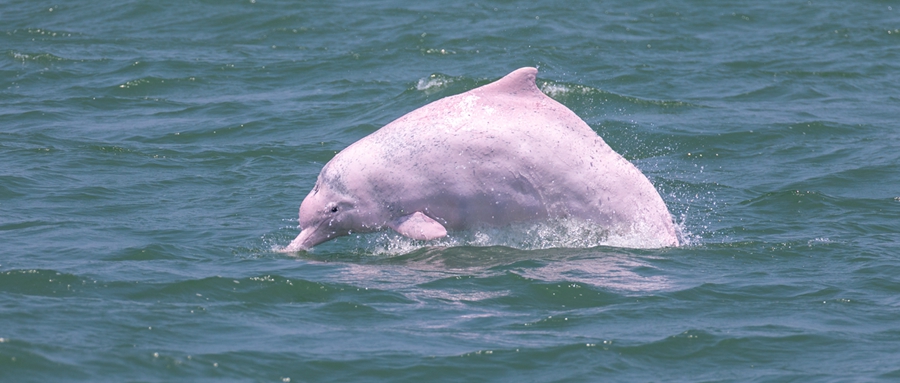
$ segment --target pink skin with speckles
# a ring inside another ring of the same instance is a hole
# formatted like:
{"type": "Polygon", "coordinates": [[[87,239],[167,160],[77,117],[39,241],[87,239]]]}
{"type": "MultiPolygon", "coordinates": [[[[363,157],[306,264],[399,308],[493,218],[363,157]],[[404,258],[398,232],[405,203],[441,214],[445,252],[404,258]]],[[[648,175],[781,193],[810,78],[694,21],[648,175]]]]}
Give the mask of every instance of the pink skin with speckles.
{"type": "Polygon", "coordinates": [[[671,215],[656,189],[638,169],[614,151],[575,113],[542,93],[535,84],[536,68],[521,68],[494,82],[461,94],[441,99],[410,112],[343,150],[324,166],[313,189],[301,204],[299,212],[301,232],[285,250],[290,251],[306,250],[330,239],[351,233],[392,229],[409,238],[428,240],[444,237],[450,231],[542,221],[559,218],[589,221],[594,225],[642,238],[640,247],[666,247],[679,245],[671,215]]]}

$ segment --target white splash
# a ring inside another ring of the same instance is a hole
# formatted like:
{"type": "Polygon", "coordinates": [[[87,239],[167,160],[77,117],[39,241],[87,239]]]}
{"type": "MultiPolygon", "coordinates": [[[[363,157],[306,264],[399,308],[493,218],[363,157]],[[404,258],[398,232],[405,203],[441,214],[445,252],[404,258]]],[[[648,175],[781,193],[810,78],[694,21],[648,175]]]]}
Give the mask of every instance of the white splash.
{"type": "Polygon", "coordinates": [[[451,84],[453,80],[445,77],[433,74],[426,78],[419,79],[416,85],[416,89],[428,93],[432,93],[451,84]]]}
{"type": "Polygon", "coordinates": [[[595,223],[574,219],[556,219],[538,223],[510,225],[499,227],[488,227],[462,232],[452,232],[447,237],[428,242],[410,239],[391,232],[383,232],[359,238],[366,242],[363,246],[376,255],[398,255],[407,254],[424,247],[489,246],[501,246],[524,250],[537,250],[559,248],[577,249],[604,246],[638,249],[652,249],[666,246],[652,235],[653,230],[636,226],[624,228],[610,228],[595,223]]]}

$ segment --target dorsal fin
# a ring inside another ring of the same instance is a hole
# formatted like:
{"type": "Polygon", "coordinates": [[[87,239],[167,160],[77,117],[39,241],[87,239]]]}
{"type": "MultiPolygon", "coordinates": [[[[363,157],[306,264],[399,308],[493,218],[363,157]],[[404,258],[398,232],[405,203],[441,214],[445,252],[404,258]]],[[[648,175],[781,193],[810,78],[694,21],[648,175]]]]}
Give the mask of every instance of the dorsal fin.
{"type": "Polygon", "coordinates": [[[532,94],[533,95],[544,95],[538,88],[535,82],[536,79],[537,69],[532,67],[523,67],[512,72],[500,79],[492,83],[482,86],[479,90],[486,93],[505,94],[515,94],[520,96],[532,94]]]}

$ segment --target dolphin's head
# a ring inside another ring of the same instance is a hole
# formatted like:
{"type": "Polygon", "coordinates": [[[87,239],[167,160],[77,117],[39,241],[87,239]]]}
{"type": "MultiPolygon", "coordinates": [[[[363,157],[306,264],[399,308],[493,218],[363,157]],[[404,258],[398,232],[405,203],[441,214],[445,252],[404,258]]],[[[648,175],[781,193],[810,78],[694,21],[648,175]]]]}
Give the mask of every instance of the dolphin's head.
{"type": "Polygon", "coordinates": [[[314,246],[340,236],[347,235],[353,231],[361,231],[365,228],[360,226],[357,205],[357,199],[352,196],[341,177],[332,172],[326,167],[320,175],[315,186],[302,202],[299,211],[299,221],[301,232],[286,249],[290,251],[307,250],[314,246]]]}

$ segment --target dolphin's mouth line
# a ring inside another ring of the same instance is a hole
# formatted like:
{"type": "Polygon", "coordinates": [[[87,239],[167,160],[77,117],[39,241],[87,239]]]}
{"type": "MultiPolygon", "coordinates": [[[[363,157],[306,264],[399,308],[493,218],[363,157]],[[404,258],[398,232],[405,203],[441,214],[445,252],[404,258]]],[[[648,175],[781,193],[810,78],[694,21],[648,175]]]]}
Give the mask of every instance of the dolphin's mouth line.
{"type": "Polygon", "coordinates": [[[301,228],[301,230],[297,237],[291,242],[287,249],[291,251],[307,251],[313,247],[334,238],[338,236],[336,231],[331,229],[334,220],[328,220],[316,225],[311,225],[305,228],[301,228]]]}

